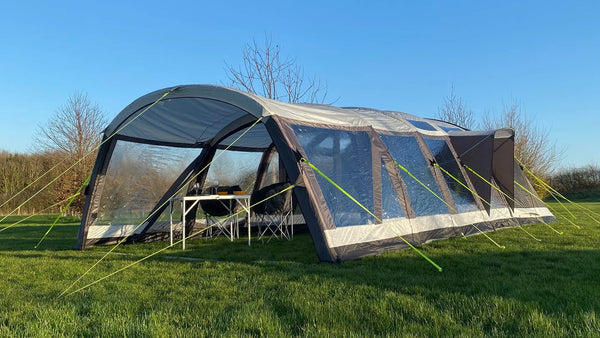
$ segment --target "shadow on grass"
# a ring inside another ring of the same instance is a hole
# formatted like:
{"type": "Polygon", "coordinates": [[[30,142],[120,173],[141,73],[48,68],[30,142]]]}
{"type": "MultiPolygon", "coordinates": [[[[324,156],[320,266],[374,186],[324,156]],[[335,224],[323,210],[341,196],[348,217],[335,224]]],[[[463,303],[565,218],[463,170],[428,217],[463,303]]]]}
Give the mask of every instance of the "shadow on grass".
{"type": "MultiPolygon", "coordinates": [[[[567,312],[578,313],[600,309],[600,298],[589,296],[600,294],[600,250],[547,250],[517,249],[513,251],[490,248],[474,248],[472,253],[454,249],[458,239],[452,244],[438,242],[442,248],[437,251],[431,249],[432,258],[445,269],[440,273],[427,262],[411,250],[403,250],[346,262],[342,264],[319,263],[310,236],[304,234],[295,237],[294,241],[276,240],[266,244],[254,240],[250,248],[243,239],[232,243],[225,239],[210,240],[200,239],[189,241],[187,249],[172,248],[151,259],[180,264],[189,264],[191,269],[202,268],[204,262],[215,262],[251,267],[260,271],[259,275],[268,275],[283,281],[304,281],[308,284],[316,282],[342,286],[349,289],[368,287],[383,293],[388,292],[410,295],[426,295],[433,298],[441,297],[443,306],[451,307],[452,294],[470,298],[501,297],[531,304],[545,312],[557,314],[567,312]]],[[[140,245],[129,245],[119,248],[119,252],[132,254],[132,259],[140,258],[165,245],[165,242],[140,245]]],[[[272,299],[279,314],[294,310],[292,300],[272,299]]]]}
{"type": "MultiPolygon", "coordinates": [[[[482,239],[473,239],[469,245],[461,239],[451,239],[428,244],[423,246],[432,259],[445,269],[440,273],[412,250],[403,250],[346,262],[342,264],[319,263],[310,234],[299,234],[292,241],[274,240],[266,244],[252,238],[252,246],[248,247],[247,238],[241,238],[232,243],[225,238],[211,239],[196,239],[188,241],[186,251],[177,245],[150,259],[171,265],[183,266],[192,271],[206,268],[206,262],[218,262],[226,267],[223,272],[238,270],[249,271],[249,279],[257,281],[258,293],[275,314],[284,320],[291,313],[295,314],[296,328],[311,323],[296,323],[310,319],[301,315],[296,298],[304,293],[326,302],[339,302],[343,307],[343,300],[353,296],[346,291],[373,293],[374,297],[385,295],[412,297],[437,309],[437,313],[452,312],[453,307],[461,310],[456,314],[462,322],[467,322],[486,306],[491,310],[501,302],[514,300],[545,313],[569,319],[572,315],[600,310],[600,251],[593,249],[593,244],[587,244],[575,249],[564,249],[583,239],[574,236],[562,239],[554,245],[544,246],[516,244],[516,249],[499,250],[482,239]],[[296,283],[295,289],[284,290],[290,283],[296,283]],[[271,288],[280,292],[268,293],[271,288]],[[469,310],[476,307],[480,310],[469,310]]],[[[32,252],[34,246],[48,229],[48,225],[27,225],[10,229],[0,234],[0,250],[15,257],[34,258],[40,256],[32,252]]],[[[69,250],[75,248],[78,224],[62,224],[56,226],[40,248],[44,252],[69,250]]],[[[113,259],[130,261],[144,257],[166,246],[168,242],[119,246],[113,259]]],[[[91,248],[90,252],[107,252],[112,246],[91,248]]],[[[501,230],[496,236],[509,238],[510,230],[501,230]]],[[[393,310],[406,312],[404,316],[411,317],[410,309],[402,307],[393,310]]],[[[86,250],[80,254],[86,256],[86,250]]]]}
{"type": "MultiPolygon", "coordinates": [[[[0,251],[35,250],[35,247],[40,241],[44,235],[50,228],[51,222],[44,223],[42,222],[24,225],[19,225],[12,227],[0,232],[0,251]]],[[[53,228],[45,239],[41,243],[38,248],[40,250],[50,250],[54,251],[69,250],[76,248],[77,236],[79,225],[70,223],[66,224],[62,223],[57,223],[53,228]]],[[[0,229],[6,225],[1,224],[0,229]]]]}

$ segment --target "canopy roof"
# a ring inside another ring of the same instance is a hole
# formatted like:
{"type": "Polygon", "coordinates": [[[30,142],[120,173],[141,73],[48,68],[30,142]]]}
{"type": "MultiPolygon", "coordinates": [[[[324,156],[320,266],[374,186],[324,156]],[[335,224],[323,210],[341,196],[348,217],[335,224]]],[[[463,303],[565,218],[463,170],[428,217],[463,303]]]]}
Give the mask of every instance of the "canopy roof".
{"type": "MultiPolygon", "coordinates": [[[[202,147],[234,121],[247,118],[249,113],[256,118],[276,115],[293,120],[328,125],[355,127],[364,127],[369,126],[379,131],[408,132],[417,130],[424,134],[435,136],[445,135],[445,131],[462,129],[441,121],[430,120],[400,112],[384,111],[368,108],[341,108],[328,105],[306,104],[289,104],[261,97],[225,87],[210,85],[187,85],[161,89],[140,97],[124,109],[105,130],[105,135],[112,135],[135,139],[142,142],[164,144],[188,147],[202,147]],[[140,116],[135,117],[148,106],[152,106],[140,116]],[[159,103],[151,105],[162,97],[168,93],[159,103]]],[[[235,145],[250,150],[262,150],[269,146],[271,140],[264,126],[259,125],[235,145]]],[[[235,139],[237,135],[233,135],[221,145],[227,146],[230,141],[235,139]]]]}

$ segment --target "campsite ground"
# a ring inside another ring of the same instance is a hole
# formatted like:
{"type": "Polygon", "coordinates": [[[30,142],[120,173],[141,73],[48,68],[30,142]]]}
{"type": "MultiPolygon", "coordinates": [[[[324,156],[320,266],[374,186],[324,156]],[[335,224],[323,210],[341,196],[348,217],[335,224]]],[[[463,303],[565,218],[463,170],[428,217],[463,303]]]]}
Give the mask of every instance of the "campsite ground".
{"type": "MultiPolygon", "coordinates": [[[[551,204],[562,222],[552,225],[562,236],[543,224],[527,226],[526,230],[542,242],[537,241],[518,228],[504,229],[489,234],[507,249],[500,249],[482,236],[448,239],[420,246],[423,251],[445,270],[441,273],[410,249],[338,264],[318,263],[309,235],[299,235],[292,241],[272,241],[268,244],[255,243],[249,248],[243,239],[231,244],[225,240],[194,240],[187,251],[171,248],[74,294],[58,297],[111,248],[102,247],[82,252],[72,250],[77,232],[77,219],[69,219],[58,225],[38,249],[32,248],[47,229],[51,217],[39,216],[0,233],[0,336],[97,336],[298,335],[553,335],[600,336],[600,265],[600,225],[582,210],[570,207],[577,217],[578,228],[562,218],[568,214],[557,204],[551,204]]],[[[77,283],[71,291],[97,280],[165,246],[163,242],[118,247],[77,283]]],[[[584,203],[586,207],[600,213],[600,203],[584,203]]],[[[6,219],[3,225],[10,225],[17,220],[6,219]]]]}

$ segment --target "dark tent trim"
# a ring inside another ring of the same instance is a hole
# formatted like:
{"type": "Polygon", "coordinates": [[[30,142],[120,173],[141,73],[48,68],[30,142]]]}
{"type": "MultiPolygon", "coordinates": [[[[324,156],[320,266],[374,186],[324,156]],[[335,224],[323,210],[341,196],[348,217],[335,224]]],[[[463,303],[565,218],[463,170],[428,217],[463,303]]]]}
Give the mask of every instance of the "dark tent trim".
{"type": "MultiPolygon", "coordinates": [[[[167,88],[144,95],[127,106],[106,128],[89,184],[78,240],[78,248],[82,249],[91,245],[116,241],[132,231],[135,225],[111,220],[122,211],[129,212],[126,205],[111,205],[113,213],[108,212],[102,198],[107,184],[115,185],[120,171],[110,166],[118,142],[158,147],[161,152],[176,149],[198,149],[191,158],[176,158],[186,166],[174,176],[165,190],[152,192],[158,196],[153,200],[141,199],[137,208],[149,216],[129,238],[130,243],[165,238],[159,219],[170,197],[182,188],[190,195],[195,184],[204,185],[208,173],[199,171],[213,162],[217,150],[260,153],[253,190],[262,187],[266,171],[277,154],[278,179],[295,185],[293,195],[309,230],[320,261],[336,262],[406,247],[396,233],[416,244],[444,238],[477,233],[473,225],[484,231],[531,222],[555,220],[544,205],[513,185],[515,180],[529,189],[533,189],[514,160],[514,136],[511,130],[469,131],[446,122],[422,118],[404,113],[364,108],[341,108],[324,105],[282,103],[224,87],[205,85],[187,85],[167,88]],[[369,207],[374,217],[357,207],[316,173],[301,158],[314,162],[369,207]],[[403,173],[394,162],[411,164],[445,204],[403,173]],[[490,182],[497,184],[504,193],[518,201],[517,206],[462,166],[467,164],[490,182]],[[468,192],[449,178],[435,164],[451,171],[465,182],[468,192]],[[254,128],[235,144],[234,139],[250,126],[254,128]],[[480,200],[473,192],[494,204],[493,208],[480,200]],[[400,148],[406,142],[411,148],[400,148]],[[101,217],[104,223],[96,224],[101,217]]],[[[196,222],[195,209],[183,223],[190,231],[196,222]]],[[[132,182],[141,179],[130,172],[132,182]]]]}

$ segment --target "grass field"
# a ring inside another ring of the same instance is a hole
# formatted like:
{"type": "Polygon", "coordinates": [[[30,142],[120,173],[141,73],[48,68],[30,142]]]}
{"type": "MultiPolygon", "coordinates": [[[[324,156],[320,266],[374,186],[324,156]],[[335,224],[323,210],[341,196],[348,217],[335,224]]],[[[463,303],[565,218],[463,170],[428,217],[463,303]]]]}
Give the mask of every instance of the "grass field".
{"type": "MultiPolygon", "coordinates": [[[[0,232],[0,336],[236,336],[243,335],[294,336],[453,335],[478,336],[491,335],[600,336],[600,225],[581,212],[576,212],[579,229],[565,221],[552,225],[565,234],[560,236],[543,224],[527,226],[527,230],[543,241],[537,242],[519,229],[505,229],[490,233],[492,239],[507,247],[503,251],[481,236],[443,240],[419,247],[445,270],[441,273],[410,249],[338,264],[318,263],[310,237],[301,234],[291,241],[254,242],[250,249],[244,239],[233,243],[223,240],[193,240],[186,251],[172,248],[81,291],[65,297],[57,297],[110,249],[103,246],[82,252],[74,251],[78,225],[76,219],[65,220],[56,227],[39,249],[32,248],[47,229],[51,216],[38,216],[28,223],[0,232]]],[[[119,247],[78,283],[77,287],[90,283],[165,246],[163,242],[119,247]]],[[[600,213],[600,203],[584,203],[586,207],[600,213]]],[[[557,203],[553,208],[566,215],[557,203]]],[[[11,224],[16,219],[8,219],[3,225],[11,224]]]]}

